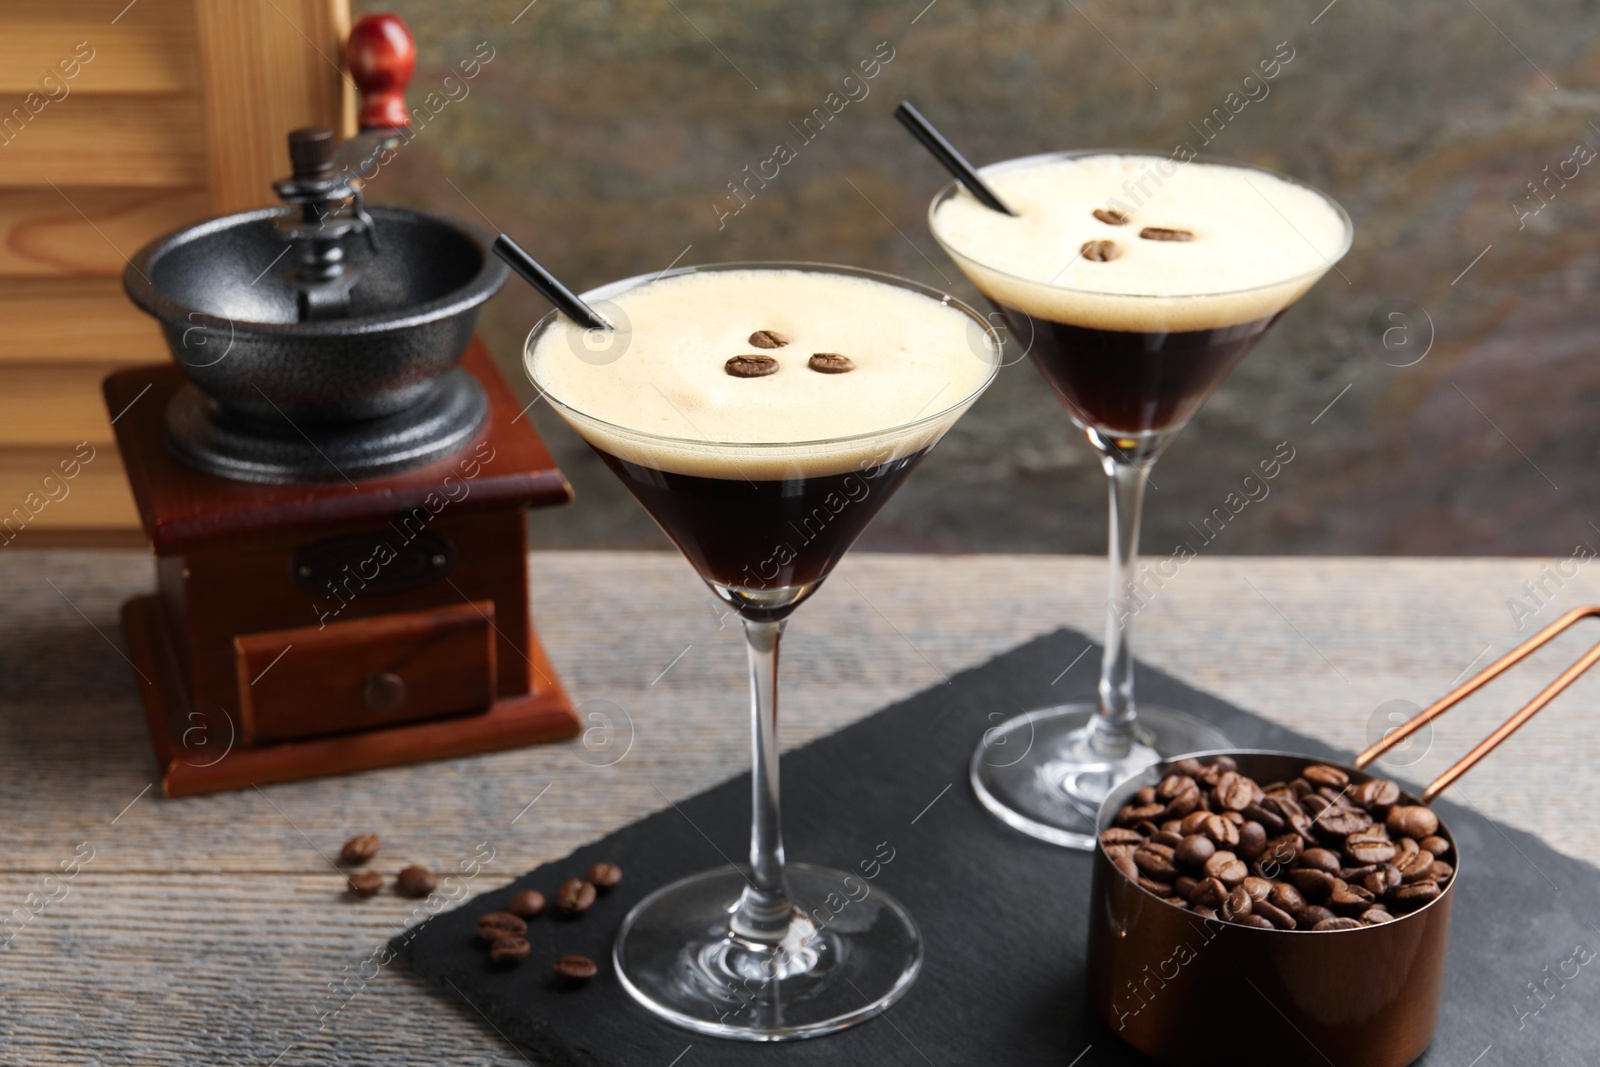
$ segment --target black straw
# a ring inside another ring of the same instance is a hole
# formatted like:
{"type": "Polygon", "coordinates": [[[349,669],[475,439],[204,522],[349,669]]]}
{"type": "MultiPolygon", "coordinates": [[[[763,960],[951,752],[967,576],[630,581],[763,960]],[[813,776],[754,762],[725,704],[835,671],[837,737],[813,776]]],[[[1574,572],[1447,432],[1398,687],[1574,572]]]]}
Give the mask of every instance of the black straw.
{"type": "Polygon", "coordinates": [[[1016,215],[981,179],[974,168],[926,118],[908,101],[902,100],[893,114],[925,148],[963,185],[988,208],[1012,216],[1016,215]]]}
{"type": "Polygon", "coordinates": [[[587,328],[610,331],[614,328],[555,277],[526,251],[502,232],[492,245],[494,253],[562,312],[587,328]]]}

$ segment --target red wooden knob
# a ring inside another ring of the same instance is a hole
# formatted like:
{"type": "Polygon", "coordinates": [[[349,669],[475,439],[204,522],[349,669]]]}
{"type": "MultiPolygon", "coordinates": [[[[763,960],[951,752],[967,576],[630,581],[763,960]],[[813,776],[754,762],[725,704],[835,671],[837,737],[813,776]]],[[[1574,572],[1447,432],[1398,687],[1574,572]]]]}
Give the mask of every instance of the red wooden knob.
{"type": "Polygon", "coordinates": [[[415,69],[416,53],[414,40],[404,21],[396,15],[386,13],[363,16],[353,26],[346,46],[346,59],[352,78],[362,94],[358,123],[361,129],[409,126],[412,120],[403,95],[415,69]]]}

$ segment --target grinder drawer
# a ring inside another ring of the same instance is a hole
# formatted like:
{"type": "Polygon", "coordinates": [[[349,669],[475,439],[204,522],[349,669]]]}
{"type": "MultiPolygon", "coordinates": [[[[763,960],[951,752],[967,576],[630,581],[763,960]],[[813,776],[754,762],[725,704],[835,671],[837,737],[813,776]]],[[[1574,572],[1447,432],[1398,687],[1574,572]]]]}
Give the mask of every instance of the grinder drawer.
{"type": "Polygon", "coordinates": [[[330,624],[239,635],[233,639],[243,737],[249,743],[288,741],[489,709],[496,684],[494,605],[490,600],[433,609],[368,617],[330,624]]]}

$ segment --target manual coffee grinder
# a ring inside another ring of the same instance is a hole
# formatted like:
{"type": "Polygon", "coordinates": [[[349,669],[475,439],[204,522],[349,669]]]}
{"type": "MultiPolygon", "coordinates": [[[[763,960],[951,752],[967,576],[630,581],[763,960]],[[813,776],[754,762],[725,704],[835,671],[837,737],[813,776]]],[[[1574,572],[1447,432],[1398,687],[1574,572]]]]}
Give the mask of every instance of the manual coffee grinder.
{"type": "Polygon", "coordinates": [[[166,795],[178,796],[455,756],[573,737],[580,724],[533,631],[527,593],[525,510],[567,502],[572,492],[473,331],[478,310],[508,276],[480,232],[436,215],[363,204],[362,180],[405,136],[409,115],[400,96],[414,60],[409,34],[392,15],[359,23],[349,42],[350,68],[366,96],[361,133],[336,147],[329,130],[296,130],[288,136],[292,175],[274,185],[282,205],[209,220],[154,241],[132,259],[123,280],[132,301],[160,321],[176,363],[122,370],[105,379],[104,393],[143,526],[157,558],[158,592],[125,603],[123,622],[166,795]]]}

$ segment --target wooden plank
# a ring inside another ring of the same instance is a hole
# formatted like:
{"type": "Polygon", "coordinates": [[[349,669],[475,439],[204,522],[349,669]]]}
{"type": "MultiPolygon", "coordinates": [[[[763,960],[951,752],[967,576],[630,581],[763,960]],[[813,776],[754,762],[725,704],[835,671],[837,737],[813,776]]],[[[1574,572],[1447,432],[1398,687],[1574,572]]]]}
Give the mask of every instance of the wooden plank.
{"type": "Polygon", "coordinates": [[[41,3],[36,0],[0,0],[0,80],[0,103],[11,107],[8,97],[38,92],[68,99],[75,94],[109,94],[196,93],[200,83],[192,0],[63,0],[41,3]],[[72,59],[88,56],[88,62],[79,62],[75,74],[72,59]]]}
{"type": "Polygon", "coordinates": [[[120,278],[125,266],[124,254],[130,255],[154,237],[212,215],[209,193],[202,187],[174,190],[136,190],[113,188],[64,188],[60,191],[48,188],[0,190],[0,276],[86,276],[120,278]]]}
{"type": "MultiPolygon", "coordinates": [[[[0,103],[0,188],[93,186],[191,188],[205,184],[207,166],[200,100],[193,96],[116,96],[80,100],[70,97],[32,114],[19,100],[0,103]]],[[[271,189],[260,185],[251,206],[271,200],[271,189]]]]}
{"type": "Polygon", "coordinates": [[[122,291],[120,279],[13,279],[0,286],[0,362],[97,361],[137,364],[169,360],[168,350],[156,321],[137,309],[122,291]]]}
{"type": "MultiPolygon", "coordinates": [[[[173,802],[147,795],[116,827],[118,868],[164,871],[176,885],[194,871],[315,873],[323,862],[299,831],[331,856],[351,833],[379,831],[388,858],[447,863],[470,834],[498,833],[517,871],[602,834],[748,768],[746,661],[738,630],[678,554],[666,552],[535,552],[530,557],[532,617],[589,730],[586,741],[268,788],[277,810],[253,790],[173,802]],[[551,781],[557,783],[514,828],[509,821],[551,781]]],[[[1365,746],[1374,710],[1392,699],[1424,703],[1443,693],[1476,656],[1479,668],[1519,639],[1504,604],[1547,560],[1233,558],[1191,560],[1138,617],[1139,665],[1168,672],[1293,729],[1349,749],[1365,746]]],[[[0,549],[0,677],[19,680],[7,696],[11,733],[0,747],[0,806],[9,819],[0,870],[46,870],[88,834],[99,832],[155,778],[134,672],[92,627],[117,640],[120,602],[154,586],[148,551],[31,555],[0,549]]],[[[1104,621],[1104,559],[1049,556],[934,556],[857,553],[796,615],[784,641],[782,739],[786,748],[828,733],[1036,635],[1064,625],[1093,633],[1104,621]]],[[[1566,783],[1580,780],[1600,743],[1600,717],[1586,714],[1600,683],[1586,677],[1460,784],[1485,813],[1541,834],[1569,855],[1600,862],[1600,820],[1572,818],[1566,783]]],[[[1403,771],[1407,781],[1428,781],[1591,643],[1585,631],[1529,661],[1529,674],[1463,704],[1435,725],[1431,751],[1403,771]]],[[[1583,567],[1531,625],[1578,604],[1600,602],[1600,567],[1583,567]]],[[[1094,692],[1093,656],[1072,666],[1056,685],[1065,700],[1094,692]]]]}
{"type": "Polygon", "coordinates": [[[76,448],[70,444],[50,446],[13,447],[0,451],[0,540],[0,548],[26,547],[41,535],[70,531],[109,531],[137,527],[138,519],[119,457],[113,447],[104,445],[76,448]],[[65,472],[76,468],[76,475],[68,478],[65,472]]]}
{"type": "Polygon", "coordinates": [[[100,382],[120,365],[112,362],[0,364],[0,447],[66,444],[87,441],[97,446],[111,445],[114,439],[110,419],[100,392],[100,382]]]}
{"type": "Polygon", "coordinates": [[[286,134],[294,128],[310,125],[326,126],[345,136],[353,127],[352,85],[343,71],[343,50],[349,27],[348,0],[279,0],[266,4],[245,4],[232,0],[196,0],[203,75],[204,124],[211,144],[227,148],[211,153],[210,186],[217,212],[226,213],[261,205],[270,195],[270,181],[288,172],[286,134]]]}

